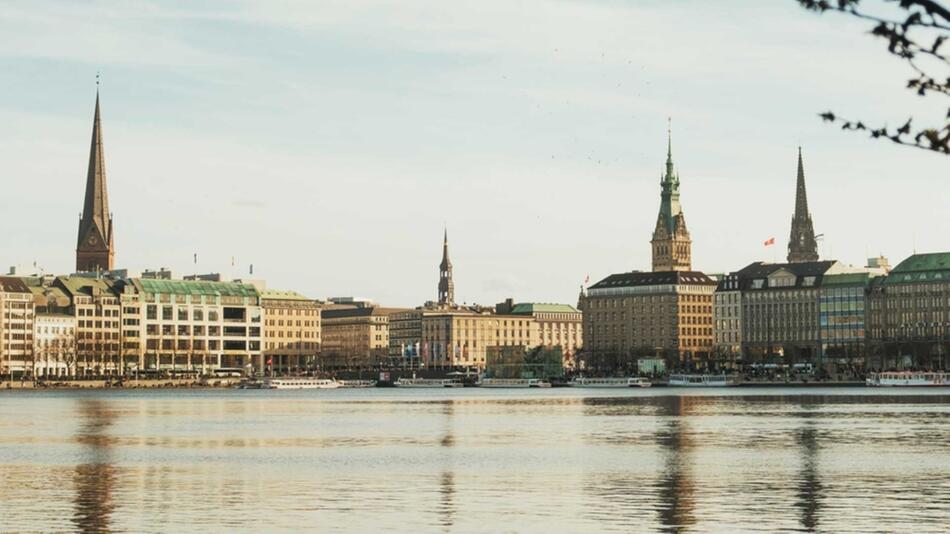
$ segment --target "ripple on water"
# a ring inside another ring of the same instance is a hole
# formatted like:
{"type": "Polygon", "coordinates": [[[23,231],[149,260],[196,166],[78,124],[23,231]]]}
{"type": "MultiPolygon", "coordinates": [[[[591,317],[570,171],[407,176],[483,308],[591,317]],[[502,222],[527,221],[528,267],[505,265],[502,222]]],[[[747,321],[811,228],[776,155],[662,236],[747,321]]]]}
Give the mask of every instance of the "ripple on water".
{"type": "Polygon", "coordinates": [[[0,530],[7,531],[269,531],[537,531],[805,531],[850,532],[889,531],[940,532],[950,519],[950,472],[945,468],[950,446],[950,395],[845,395],[831,390],[809,395],[767,392],[677,396],[656,392],[594,393],[563,391],[524,393],[374,391],[281,395],[243,395],[237,392],[142,392],[17,395],[3,394],[0,403],[0,530]],[[27,412],[30,424],[17,424],[27,412]]]}

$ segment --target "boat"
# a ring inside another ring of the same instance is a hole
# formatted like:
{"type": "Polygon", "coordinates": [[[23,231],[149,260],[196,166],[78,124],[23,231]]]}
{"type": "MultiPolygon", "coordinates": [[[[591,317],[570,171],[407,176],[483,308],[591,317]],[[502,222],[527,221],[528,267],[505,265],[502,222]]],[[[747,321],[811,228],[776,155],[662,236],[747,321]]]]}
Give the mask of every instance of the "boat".
{"type": "Polygon", "coordinates": [[[264,378],[262,387],[265,389],[335,389],[341,387],[340,383],[332,379],[324,379],[305,377],[288,377],[284,378],[264,378]]]}
{"type": "Polygon", "coordinates": [[[400,378],[393,383],[395,387],[412,388],[450,388],[463,387],[462,383],[456,380],[448,379],[405,378],[400,378]]]}
{"type": "Polygon", "coordinates": [[[599,388],[616,388],[639,387],[651,387],[651,383],[648,379],[641,377],[611,377],[599,378],[577,377],[566,384],[572,387],[599,388]]]}
{"type": "Polygon", "coordinates": [[[950,373],[944,372],[926,372],[900,371],[898,372],[891,372],[871,373],[866,380],[866,385],[878,387],[898,386],[905,387],[940,386],[950,386],[950,373]]]}
{"type": "Polygon", "coordinates": [[[732,378],[725,375],[691,374],[674,374],[669,377],[668,386],[679,387],[718,387],[733,386],[737,385],[736,381],[732,378]]]}
{"type": "Polygon", "coordinates": [[[530,379],[502,378],[483,378],[475,384],[480,387],[491,388],[547,388],[552,387],[550,383],[542,379],[538,379],[534,378],[530,379]]]}
{"type": "Polygon", "coordinates": [[[374,380],[339,380],[340,387],[345,388],[371,388],[376,387],[378,381],[374,380]]]}

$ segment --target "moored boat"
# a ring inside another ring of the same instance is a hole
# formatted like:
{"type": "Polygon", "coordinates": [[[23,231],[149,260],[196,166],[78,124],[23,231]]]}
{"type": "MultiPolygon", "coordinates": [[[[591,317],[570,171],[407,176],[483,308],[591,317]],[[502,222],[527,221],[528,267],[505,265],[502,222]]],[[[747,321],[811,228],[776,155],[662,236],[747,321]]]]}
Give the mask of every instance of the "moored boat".
{"type": "Polygon", "coordinates": [[[479,387],[490,388],[548,388],[552,385],[545,380],[532,378],[532,379],[498,378],[484,378],[475,384],[479,387]]]}
{"type": "Polygon", "coordinates": [[[926,372],[901,371],[897,372],[891,372],[871,373],[866,380],[866,385],[878,387],[913,387],[936,386],[950,386],[950,373],[942,372],[926,372]]]}
{"type": "Polygon", "coordinates": [[[282,378],[264,378],[262,388],[267,389],[335,389],[341,387],[340,383],[332,379],[322,379],[306,377],[286,377],[282,378]]]}
{"type": "Polygon", "coordinates": [[[737,385],[736,381],[732,378],[726,375],[692,374],[674,374],[669,377],[668,386],[679,387],[720,387],[733,386],[737,385]]]}
{"type": "Polygon", "coordinates": [[[462,383],[456,380],[448,379],[405,378],[399,378],[393,385],[397,387],[408,388],[450,388],[463,387],[462,383]]]}
{"type": "Polygon", "coordinates": [[[577,377],[566,384],[572,387],[599,388],[616,388],[639,387],[649,387],[653,384],[647,379],[642,377],[609,377],[599,378],[577,377]]]}

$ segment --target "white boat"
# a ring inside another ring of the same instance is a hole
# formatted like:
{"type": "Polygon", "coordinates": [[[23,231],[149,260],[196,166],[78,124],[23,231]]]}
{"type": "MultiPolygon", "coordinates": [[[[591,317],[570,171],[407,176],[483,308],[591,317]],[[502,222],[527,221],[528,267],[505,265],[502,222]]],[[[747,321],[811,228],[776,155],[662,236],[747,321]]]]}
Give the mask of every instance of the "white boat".
{"type": "Polygon", "coordinates": [[[410,388],[450,388],[463,387],[462,383],[455,380],[447,379],[404,378],[400,378],[393,384],[397,387],[410,388]]]}
{"type": "Polygon", "coordinates": [[[332,379],[323,379],[304,377],[289,377],[285,378],[264,378],[262,387],[265,389],[335,389],[341,387],[340,383],[332,379]]]}
{"type": "Polygon", "coordinates": [[[669,377],[668,386],[679,387],[715,387],[736,386],[735,380],[725,375],[689,374],[674,374],[669,377]]]}
{"type": "Polygon", "coordinates": [[[578,377],[567,383],[572,387],[599,388],[616,388],[639,387],[649,387],[652,385],[650,381],[642,377],[612,377],[598,378],[578,377]]]}
{"type": "Polygon", "coordinates": [[[345,388],[371,388],[376,387],[378,381],[374,380],[339,380],[340,387],[345,388]]]}
{"type": "Polygon", "coordinates": [[[519,379],[497,378],[482,378],[476,385],[480,387],[491,388],[547,388],[552,387],[550,383],[542,379],[519,379]]]}
{"type": "Polygon", "coordinates": [[[923,372],[903,371],[901,372],[893,372],[871,373],[866,380],[866,385],[871,386],[906,386],[910,387],[929,386],[950,386],[950,373],[942,372],[923,372]]]}

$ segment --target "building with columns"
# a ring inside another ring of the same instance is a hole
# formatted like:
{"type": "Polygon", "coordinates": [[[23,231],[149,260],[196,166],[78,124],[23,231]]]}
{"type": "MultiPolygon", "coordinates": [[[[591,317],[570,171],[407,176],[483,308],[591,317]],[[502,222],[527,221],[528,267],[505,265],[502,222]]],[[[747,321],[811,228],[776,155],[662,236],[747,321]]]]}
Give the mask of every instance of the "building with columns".
{"type": "Polygon", "coordinates": [[[94,272],[111,271],[114,267],[114,258],[115,248],[112,215],[109,211],[104,150],[100,112],[99,95],[97,91],[93,126],[83,208],[78,230],[76,254],[76,272],[94,272]]]}

